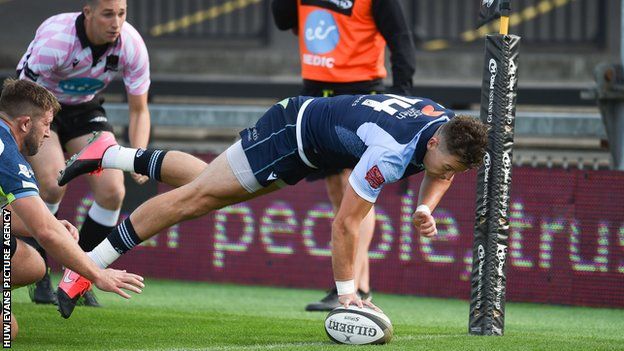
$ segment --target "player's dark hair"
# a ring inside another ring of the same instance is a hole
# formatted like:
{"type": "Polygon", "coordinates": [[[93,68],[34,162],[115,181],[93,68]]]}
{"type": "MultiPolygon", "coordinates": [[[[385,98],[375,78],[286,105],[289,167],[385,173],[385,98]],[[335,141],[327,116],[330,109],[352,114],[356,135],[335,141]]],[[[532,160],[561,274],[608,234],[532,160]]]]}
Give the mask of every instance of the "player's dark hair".
{"type": "Polygon", "coordinates": [[[52,110],[54,116],[60,109],[60,104],[53,94],[43,87],[31,81],[25,80],[16,80],[8,77],[4,82],[2,93],[0,96],[0,110],[12,118],[25,115],[35,118],[40,117],[48,111],[52,110]]]}
{"type": "Polygon", "coordinates": [[[444,138],[446,147],[449,153],[458,157],[460,162],[468,168],[475,168],[481,165],[486,151],[488,140],[488,131],[489,127],[478,119],[464,115],[457,115],[448,122],[444,124],[440,131],[444,138]]]}

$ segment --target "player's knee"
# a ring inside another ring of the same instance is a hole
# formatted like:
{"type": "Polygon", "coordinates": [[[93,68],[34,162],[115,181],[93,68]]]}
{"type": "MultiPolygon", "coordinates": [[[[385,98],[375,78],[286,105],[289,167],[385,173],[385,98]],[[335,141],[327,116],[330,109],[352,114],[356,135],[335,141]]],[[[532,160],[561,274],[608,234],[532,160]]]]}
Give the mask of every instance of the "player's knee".
{"type": "Polygon", "coordinates": [[[200,201],[190,201],[189,203],[185,204],[184,208],[182,209],[183,213],[183,216],[185,220],[194,219],[200,217],[208,212],[205,207],[204,202],[200,201]]]}
{"type": "Polygon", "coordinates": [[[35,280],[36,281],[43,279],[47,271],[45,263],[41,259],[41,264],[37,264],[36,268],[34,268],[35,280]]]}
{"type": "Polygon", "coordinates": [[[56,180],[52,181],[44,181],[40,182],[40,195],[43,200],[47,203],[60,203],[65,193],[66,187],[60,187],[56,182],[56,180]]]}
{"type": "Polygon", "coordinates": [[[111,209],[114,208],[120,208],[122,203],[125,196],[125,188],[122,184],[121,186],[116,186],[101,190],[95,195],[96,201],[100,206],[111,209]]]}
{"type": "Polygon", "coordinates": [[[189,197],[182,209],[185,220],[197,218],[202,216],[214,209],[214,204],[216,203],[216,199],[212,195],[203,194],[200,192],[196,192],[193,196],[189,197]]]}
{"type": "Polygon", "coordinates": [[[29,280],[36,282],[40,280],[45,276],[46,272],[46,266],[44,261],[40,254],[30,247],[27,248],[32,251],[29,256],[30,258],[28,265],[31,275],[30,273],[31,278],[29,280]]]}

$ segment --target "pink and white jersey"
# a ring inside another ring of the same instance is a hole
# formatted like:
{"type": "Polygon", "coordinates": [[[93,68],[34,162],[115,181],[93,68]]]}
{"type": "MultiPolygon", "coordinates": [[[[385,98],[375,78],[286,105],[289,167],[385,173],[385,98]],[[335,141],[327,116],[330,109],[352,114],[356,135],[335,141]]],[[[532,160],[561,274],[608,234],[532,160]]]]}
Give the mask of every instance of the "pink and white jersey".
{"type": "Polygon", "coordinates": [[[120,36],[116,42],[110,45],[94,64],[93,53],[82,27],[77,29],[77,25],[82,25],[81,12],[60,14],[49,18],[41,24],[27,50],[17,67],[21,79],[30,79],[50,90],[62,104],[74,105],[92,100],[95,94],[101,91],[107,86],[117,73],[121,72],[127,93],[133,95],[140,95],[147,92],[150,84],[149,57],[144,41],[134,27],[127,22],[123,24],[120,36]]]}

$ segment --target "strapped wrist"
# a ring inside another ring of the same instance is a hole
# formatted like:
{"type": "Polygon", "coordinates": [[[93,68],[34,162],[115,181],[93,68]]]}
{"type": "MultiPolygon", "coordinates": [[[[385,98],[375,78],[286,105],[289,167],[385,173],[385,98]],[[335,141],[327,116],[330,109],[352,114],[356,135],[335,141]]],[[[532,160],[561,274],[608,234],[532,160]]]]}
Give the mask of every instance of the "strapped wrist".
{"type": "Polygon", "coordinates": [[[336,286],[338,295],[346,295],[355,293],[355,286],[353,278],[352,280],[344,281],[335,281],[336,286]]]}
{"type": "Polygon", "coordinates": [[[418,206],[417,207],[415,212],[424,212],[429,215],[431,215],[431,211],[427,204],[422,204],[418,206]]]}

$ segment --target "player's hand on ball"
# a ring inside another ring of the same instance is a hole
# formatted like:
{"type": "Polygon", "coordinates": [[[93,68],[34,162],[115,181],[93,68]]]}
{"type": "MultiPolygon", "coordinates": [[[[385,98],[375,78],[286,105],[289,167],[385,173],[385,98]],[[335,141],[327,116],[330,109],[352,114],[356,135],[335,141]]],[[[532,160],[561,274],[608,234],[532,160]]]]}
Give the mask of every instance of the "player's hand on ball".
{"type": "Polygon", "coordinates": [[[419,231],[420,235],[427,237],[431,237],[437,234],[437,230],[435,220],[432,215],[423,211],[418,211],[413,214],[412,219],[414,227],[419,231]]]}
{"type": "Polygon", "coordinates": [[[125,270],[118,270],[109,268],[102,271],[100,275],[93,283],[101,290],[115,293],[127,299],[131,297],[125,290],[131,291],[135,293],[141,293],[145,285],[143,284],[144,278],[135,274],[126,272],[125,270]]]}
{"type": "Polygon", "coordinates": [[[131,176],[136,183],[140,185],[141,185],[145,183],[149,180],[149,177],[144,175],[139,174],[134,172],[130,172],[131,176]]]}
{"type": "Polygon", "coordinates": [[[356,305],[361,308],[363,308],[363,302],[360,298],[356,293],[350,293],[352,294],[339,295],[339,303],[345,307],[346,309],[350,305],[356,305]]]}
{"type": "Polygon", "coordinates": [[[69,232],[75,241],[78,241],[79,239],[79,232],[75,226],[68,221],[66,220],[59,220],[59,221],[69,232]]]}
{"type": "Polygon", "coordinates": [[[379,312],[383,312],[371,302],[366,300],[361,300],[361,299],[357,294],[353,293],[351,294],[341,295],[339,296],[339,300],[340,304],[344,306],[346,309],[350,305],[355,305],[359,307],[360,308],[364,308],[362,307],[367,306],[379,312]]]}

